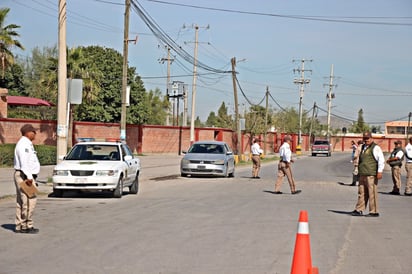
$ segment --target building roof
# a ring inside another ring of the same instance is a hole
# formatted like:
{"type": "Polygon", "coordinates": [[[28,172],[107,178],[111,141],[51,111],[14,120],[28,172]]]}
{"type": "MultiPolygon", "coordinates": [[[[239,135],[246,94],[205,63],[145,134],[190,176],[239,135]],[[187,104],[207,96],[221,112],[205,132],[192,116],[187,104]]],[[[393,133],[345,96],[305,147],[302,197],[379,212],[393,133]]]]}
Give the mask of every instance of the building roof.
{"type": "Polygon", "coordinates": [[[17,96],[12,96],[8,95],[7,98],[7,104],[10,105],[17,105],[36,106],[55,106],[54,104],[45,100],[40,99],[31,97],[17,96]]]}

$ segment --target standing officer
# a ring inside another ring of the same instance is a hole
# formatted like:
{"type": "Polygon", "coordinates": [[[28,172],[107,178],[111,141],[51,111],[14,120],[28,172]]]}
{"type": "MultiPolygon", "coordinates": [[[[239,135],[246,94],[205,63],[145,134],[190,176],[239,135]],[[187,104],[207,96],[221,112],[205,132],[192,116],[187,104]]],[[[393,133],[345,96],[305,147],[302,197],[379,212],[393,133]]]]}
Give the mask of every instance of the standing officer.
{"type": "Polygon", "coordinates": [[[252,146],[251,145],[252,160],[253,164],[252,171],[252,178],[256,179],[260,179],[259,174],[260,169],[261,165],[261,161],[260,156],[263,152],[264,151],[260,148],[259,141],[258,139],[254,139],[254,142],[252,146]]]}
{"type": "Polygon", "coordinates": [[[406,145],[405,149],[406,163],[405,168],[407,172],[407,176],[406,174],[407,181],[405,191],[405,195],[408,196],[412,196],[412,137],[409,138],[409,143],[406,145]]]}
{"type": "Polygon", "coordinates": [[[369,201],[369,213],[366,217],[379,217],[378,208],[378,197],[377,192],[378,180],[382,179],[382,174],[385,164],[384,156],[382,150],[373,140],[370,132],[365,132],[363,135],[364,144],[362,146],[362,150],[359,156],[359,167],[358,165],[359,175],[358,199],[355,210],[352,213],[353,216],[363,216],[363,210],[365,210],[367,204],[369,201]]]}
{"type": "Polygon", "coordinates": [[[301,190],[296,190],[295,187],[295,182],[292,174],[291,167],[291,163],[295,162],[294,161],[291,157],[292,157],[292,153],[290,148],[291,138],[290,136],[285,136],[284,138],[284,142],[280,148],[279,150],[279,154],[280,158],[278,166],[278,171],[277,180],[275,184],[275,194],[283,194],[280,190],[283,180],[284,177],[286,176],[288,180],[292,194],[297,194],[301,192],[301,190]]]}
{"type": "Polygon", "coordinates": [[[398,195],[400,195],[401,181],[401,170],[402,162],[404,158],[404,153],[402,147],[402,141],[398,140],[394,142],[395,146],[388,159],[386,162],[391,166],[392,179],[393,183],[393,188],[391,192],[389,192],[389,194],[398,195]]]}
{"type": "Polygon", "coordinates": [[[36,134],[36,129],[30,124],[26,124],[20,129],[22,136],[16,145],[14,153],[14,167],[15,171],[14,176],[14,180],[16,188],[16,202],[15,233],[26,233],[35,234],[39,232],[39,229],[33,227],[33,214],[37,200],[36,195],[32,196],[22,190],[21,184],[26,184],[28,188],[35,187],[37,175],[40,170],[40,164],[32,142],[35,138],[36,134]]]}

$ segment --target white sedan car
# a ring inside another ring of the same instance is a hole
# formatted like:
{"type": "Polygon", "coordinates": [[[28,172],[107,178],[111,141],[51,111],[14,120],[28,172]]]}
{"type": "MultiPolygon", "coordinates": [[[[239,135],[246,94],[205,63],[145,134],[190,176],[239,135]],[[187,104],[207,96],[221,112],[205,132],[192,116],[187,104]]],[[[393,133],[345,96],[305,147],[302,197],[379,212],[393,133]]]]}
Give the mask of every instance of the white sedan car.
{"type": "Polygon", "coordinates": [[[132,154],[131,150],[125,143],[119,142],[82,142],[76,144],[63,159],[63,161],[55,166],[52,179],[53,183],[53,194],[57,197],[61,197],[65,191],[71,190],[94,191],[111,191],[114,198],[121,198],[123,194],[123,187],[129,187],[129,193],[137,194],[139,186],[140,160],[132,154]]]}

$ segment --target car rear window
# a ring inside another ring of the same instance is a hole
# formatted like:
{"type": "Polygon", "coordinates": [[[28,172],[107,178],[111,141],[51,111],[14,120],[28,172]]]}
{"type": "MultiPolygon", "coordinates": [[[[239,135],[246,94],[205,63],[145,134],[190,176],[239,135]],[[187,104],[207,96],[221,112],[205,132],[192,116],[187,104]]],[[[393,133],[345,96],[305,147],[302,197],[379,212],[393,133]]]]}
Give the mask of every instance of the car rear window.
{"type": "Polygon", "coordinates": [[[329,145],[329,142],[327,141],[317,140],[319,141],[315,141],[314,144],[315,145],[329,145]]]}

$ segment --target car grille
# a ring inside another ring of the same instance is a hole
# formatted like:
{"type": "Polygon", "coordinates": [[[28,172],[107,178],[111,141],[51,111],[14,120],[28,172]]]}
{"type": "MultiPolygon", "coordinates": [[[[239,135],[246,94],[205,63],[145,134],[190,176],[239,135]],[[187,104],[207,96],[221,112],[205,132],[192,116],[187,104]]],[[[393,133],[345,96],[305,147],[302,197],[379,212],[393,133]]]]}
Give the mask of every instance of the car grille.
{"type": "Polygon", "coordinates": [[[190,160],[190,163],[197,164],[214,164],[214,161],[197,160],[190,160]]]}
{"type": "Polygon", "coordinates": [[[72,170],[70,171],[72,176],[92,176],[94,172],[94,170],[72,170]]]}

